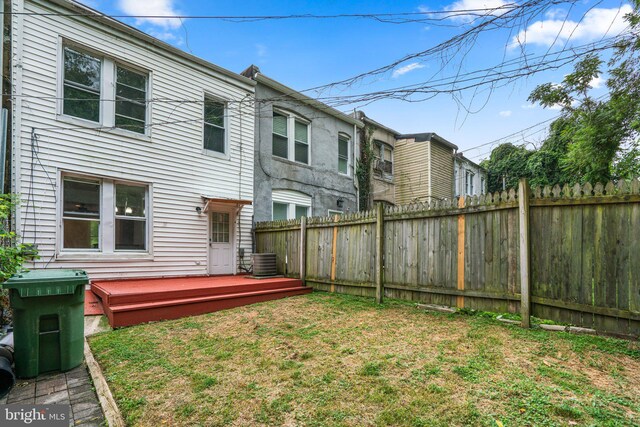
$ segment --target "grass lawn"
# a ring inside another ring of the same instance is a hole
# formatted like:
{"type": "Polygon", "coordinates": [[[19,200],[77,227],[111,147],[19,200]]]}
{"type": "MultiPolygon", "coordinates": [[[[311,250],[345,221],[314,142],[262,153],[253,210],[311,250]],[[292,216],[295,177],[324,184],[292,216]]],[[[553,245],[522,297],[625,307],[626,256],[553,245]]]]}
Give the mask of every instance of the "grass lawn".
{"type": "Polygon", "coordinates": [[[366,425],[431,426],[472,425],[501,426],[542,426],[565,425],[629,426],[640,424],[640,346],[626,341],[523,329],[479,316],[430,314],[404,302],[390,301],[379,307],[370,299],[317,293],[200,316],[121,329],[92,337],[89,342],[129,425],[216,425],[357,426],[366,425]]]}

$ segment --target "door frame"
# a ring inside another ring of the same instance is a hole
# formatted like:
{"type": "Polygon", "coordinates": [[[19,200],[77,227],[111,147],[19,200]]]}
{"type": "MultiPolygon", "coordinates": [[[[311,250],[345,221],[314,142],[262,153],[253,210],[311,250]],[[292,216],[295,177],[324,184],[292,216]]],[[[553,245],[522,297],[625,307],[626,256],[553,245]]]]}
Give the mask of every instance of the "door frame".
{"type": "Polygon", "coordinates": [[[236,225],[238,214],[236,207],[232,205],[211,203],[208,207],[206,214],[207,214],[207,234],[206,239],[207,261],[207,275],[228,275],[226,274],[212,273],[211,260],[211,249],[209,240],[211,236],[211,214],[214,212],[229,213],[229,232],[232,255],[233,271],[228,274],[237,275],[238,273],[238,261],[237,246],[238,242],[236,230],[236,225]]]}

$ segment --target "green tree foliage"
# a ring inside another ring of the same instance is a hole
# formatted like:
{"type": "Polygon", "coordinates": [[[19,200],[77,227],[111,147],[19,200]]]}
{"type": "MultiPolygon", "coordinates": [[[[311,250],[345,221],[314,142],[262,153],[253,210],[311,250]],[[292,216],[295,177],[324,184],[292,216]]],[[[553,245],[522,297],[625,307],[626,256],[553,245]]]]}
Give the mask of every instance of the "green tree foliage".
{"type": "Polygon", "coordinates": [[[611,179],[629,179],[640,175],[640,147],[638,139],[640,128],[640,17],[639,12],[640,0],[635,0],[634,12],[625,17],[630,25],[630,31],[617,45],[613,56],[607,64],[608,72],[607,87],[609,91],[609,99],[595,99],[590,94],[592,82],[601,75],[604,62],[597,55],[588,55],[576,64],[572,73],[568,74],[560,84],[546,83],[539,86],[531,93],[529,100],[547,108],[560,106],[563,115],[551,124],[549,135],[539,149],[531,151],[509,144],[502,144],[493,151],[489,160],[482,163],[489,172],[489,191],[501,190],[504,176],[507,187],[515,187],[519,178],[528,178],[533,186],[581,182],[605,182],[611,179]]]}
{"type": "MultiPolygon", "coordinates": [[[[9,225],[11,213],[16,201],[16,197],[8,194],[0,194],[0,283],[5,281],[21,269],[25,260],[34,259],[35,255],[31,246],[18,243],[18,237],[15,232],[11,231],[9,225]]],[[[7,292],[3,290],[0,294],[0,326],[8,322],[8,299],[7,292]]]]}

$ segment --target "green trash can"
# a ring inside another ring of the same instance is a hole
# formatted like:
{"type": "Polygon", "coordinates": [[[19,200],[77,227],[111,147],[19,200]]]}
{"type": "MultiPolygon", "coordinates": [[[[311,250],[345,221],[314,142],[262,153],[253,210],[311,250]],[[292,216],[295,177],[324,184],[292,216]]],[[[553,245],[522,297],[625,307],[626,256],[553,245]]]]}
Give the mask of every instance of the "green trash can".
{"type": "Polygon", "coordinates": [[[81,364],[83,360],[84,340],[84,304],[85,286],[89,282],[85,272],[80,270],[57,270],[34,270],[14,275],[1,286],[9,290],[10,304],[13,311],[15,371],[18,378],[32,378],[49,371],[67,371],[81,364]]]}

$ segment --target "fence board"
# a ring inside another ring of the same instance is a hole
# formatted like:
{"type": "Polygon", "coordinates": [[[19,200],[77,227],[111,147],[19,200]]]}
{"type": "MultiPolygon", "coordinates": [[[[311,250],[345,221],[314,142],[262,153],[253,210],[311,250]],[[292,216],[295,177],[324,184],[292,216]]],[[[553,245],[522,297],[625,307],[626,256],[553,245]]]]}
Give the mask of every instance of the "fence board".
{"type": "MultiPolygon", "coordinates": [[[[640,262],[635,262],[640,247],[640,180],[627,184],[607,185],[543,188],[532,192],[529,205],[529,224],[531,264],[531,311],[534,316],[620,334],[638,336],[640,332],[640,262]]],[[[383,232],[384,296],[455,307],[458,296],[464,298],[466,307],[490,311],[518,313],[520,297],[519,211],[515,193],[511,191],[466,200],[466,207],[458,208],[455,201],[438,202],[436,206],[419,205],[388,208],[384,211],[383,232]],[[458,289],[458,218],[464,219],[465,229],[460,241],[464,246],[463,281],[464,289],[458,289]]],[[[366,212],[335,219],[309,218],[307,228],[306,266],[308,283],[317,289],[375,297],[376,212],[366,212]],[[334,226],[336,230],[335,279],[331,275],[333,236],[334,226]]],[[[278,254],[278,270],[294,277],[300,271],[300,221],[259,223],[256,228],[256,247],[258,252],[274,252],[278,254]]]]}

